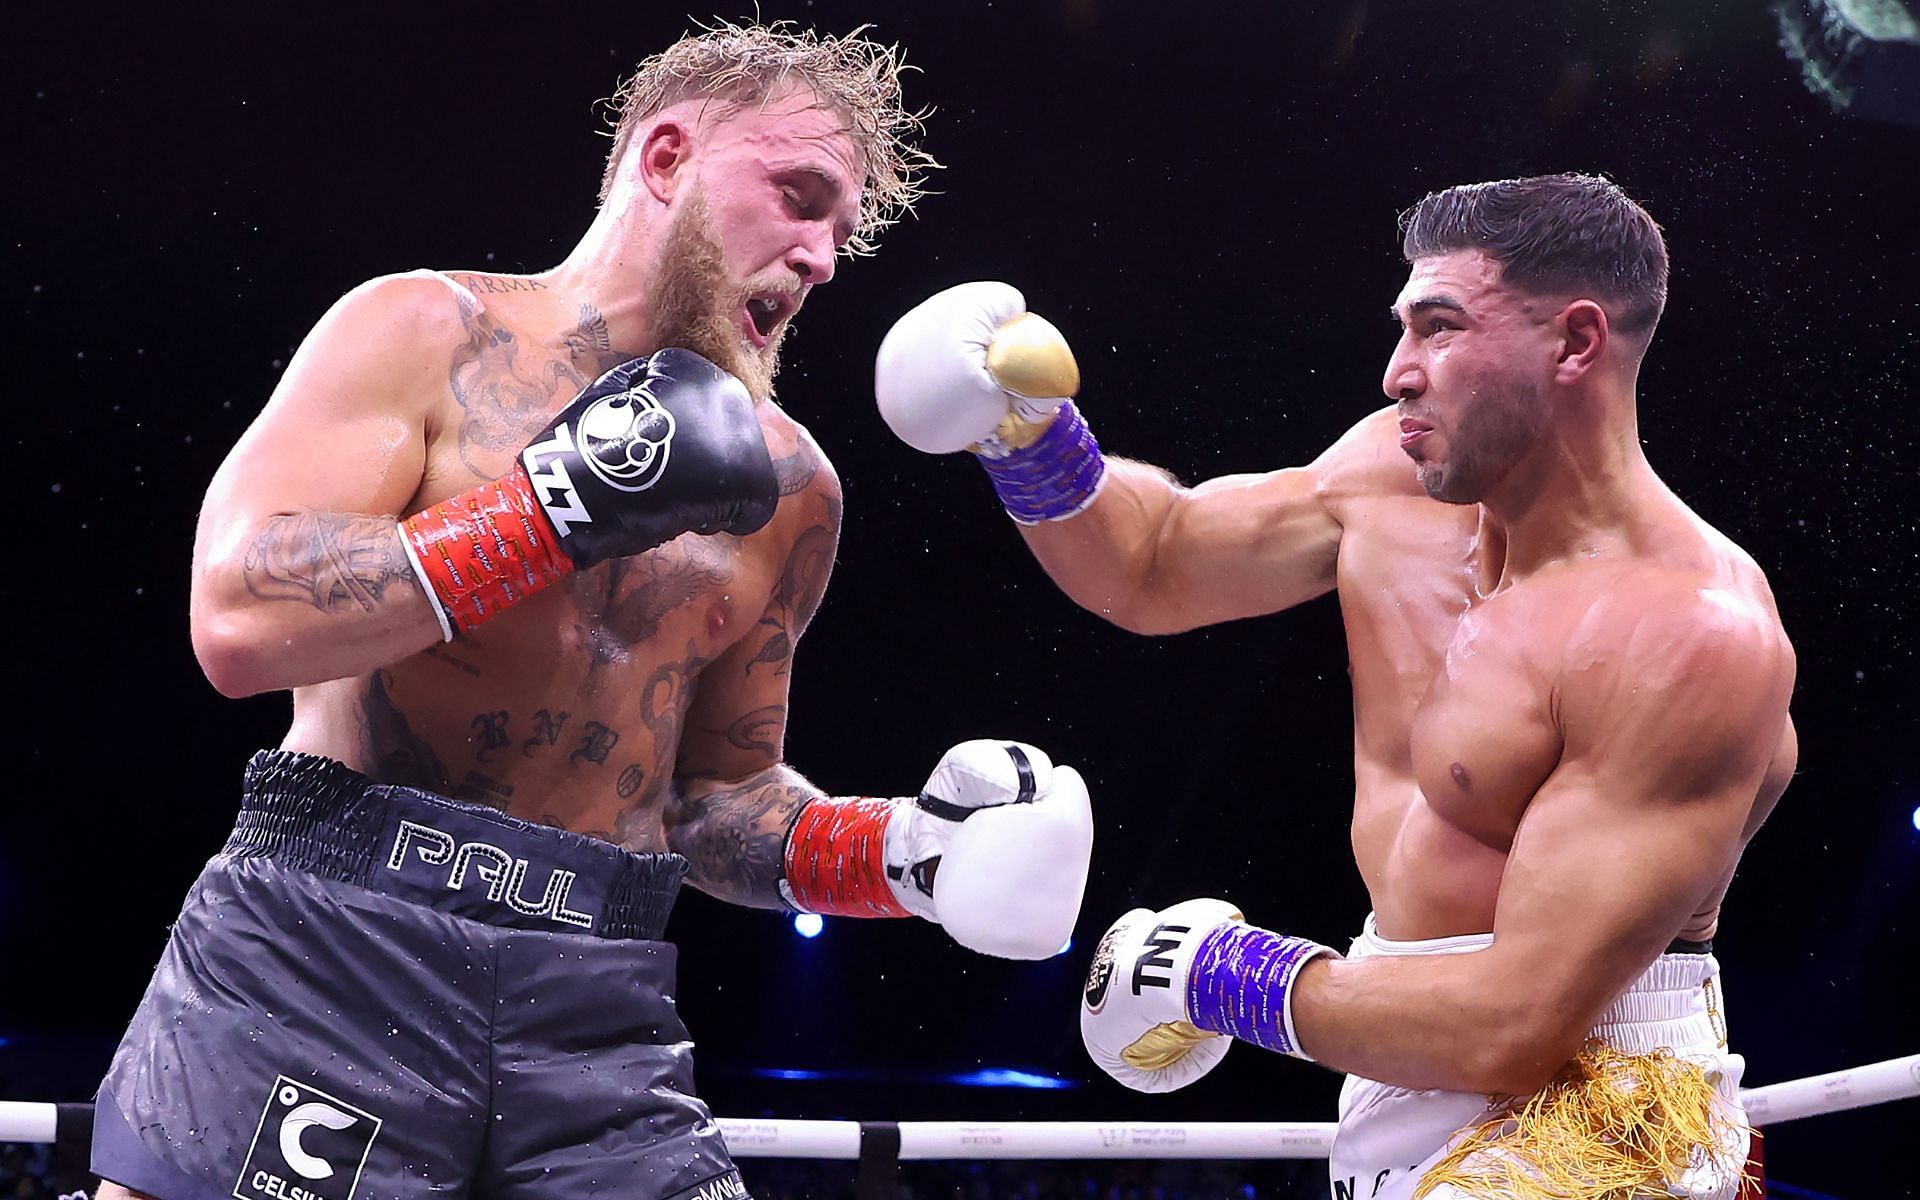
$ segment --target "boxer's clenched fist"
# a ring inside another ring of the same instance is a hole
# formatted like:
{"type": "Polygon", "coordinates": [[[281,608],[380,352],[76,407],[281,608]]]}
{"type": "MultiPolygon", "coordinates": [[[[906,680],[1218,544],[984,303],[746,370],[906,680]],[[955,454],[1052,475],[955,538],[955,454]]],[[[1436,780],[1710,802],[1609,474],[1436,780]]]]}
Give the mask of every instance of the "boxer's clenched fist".
{"type": "Polygon", "coordinates": [[[943,755],[918,796],[891,799],[815,800],[798,813],[785,844],[783,894],[794,907],[807,911],[854,916],[919,916],[943,926],[959,944],[988,955],[1018,959],[1042,959],[1058,953],[1070,936],[1079,911],[1089,866],[1093,828],[1086,784],[1072,767],[1055,765],[1045,753],[1025,743],[982,739],[961,743],[943,755]]]}
{"type": "Polygon", "coordinates": [[[1023,444],[1017,426],[1028,426],[1026,441],[1051,420],[1059,406],[1079,389],[1079,371],[1069,347],[1054,325],[1027,310],[1019,290],[999,282],[970,282],[940,292],[901,316],[883,341],[876,360],[875,391],[880,413],[894,433],[909,445],[926,453],[949,453],[975,447],[998,436],[1013,446],[1023,444]]]}
{"type": "Polygon", "coordinates": [[[1109,929],[1097,947],[1079,1010],[1083,1041],[1097,1065],[1127,1087],[1146,1092],[1169,1091],[1192,1083],[1219,1063],[1231,1037],[1303,1058],[1291,1016],[1290,991],[1301,968],[1314,958],[1334,952],[1316,943],[1250,926],[1234,906],[1219,899],[1195,899],[1155,912],[1139,908],[1124,915],[1109,929]]]}

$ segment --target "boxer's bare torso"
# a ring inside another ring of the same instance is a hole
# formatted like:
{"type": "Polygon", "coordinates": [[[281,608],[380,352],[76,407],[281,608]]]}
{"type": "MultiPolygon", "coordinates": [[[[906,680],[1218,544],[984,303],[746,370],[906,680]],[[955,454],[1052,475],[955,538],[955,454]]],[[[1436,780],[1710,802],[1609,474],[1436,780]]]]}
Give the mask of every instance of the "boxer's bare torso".
{"type": "MultiPolygon", "coordinates": [[[[839,481],[807,432],[768,400],[760,405],[761,425],[778,474],[782,499],[773,522],[750,537],[685,535],[649,552],[580,572],[482,627],[373,671],[297,688],[286,748],[326,755],[381,781],[424,787],[646,851],[667,849],[662,817],[674,773],[737,779],[780,761],[787,675],[794,642],[822,597],[838,537],[839,481]]],[[[423,467],[403,516],[505,474],[522,447],[595,376],[631,355],[610,350],[597,313],[547,289],[538,277],[416,273],[387,282],[387,301],[415,339],[410,368],[392,398],[392,439],[419,442],[423,467]]],[[[320,585],[275,569],[274,550],[301,535],[296,523],[258,541],[248,570],[255,592],[311,603],[320,585]]]]}
{"type": "MultiPolygon", "coordinates": [[[[1392,409],[1367,420],[1322,461],[1322,493],[1341,527],[1336,582],[1347,635],[1354,695],[1356,792],[1351,841],[1384,937],[1424,939],[1491,930],[1509,850],[1530,800],[1560,762],[1564,748],[1557,710],[1566,690],[1584,687],[1588,668],[1621,651],[1616,631],[1634,622],[1633,608],[1653,610],[1687,594],[1711,596],[1730,622],[1753,637],[1784,640],[1767,582],[1750,558],[1667,493],[1627,529],[1516,583],[1502,584],[1505,540],[1479,505],[1448,505],[1426,497],[1399,447],[1392,409]]],[[[1741,833],[1742,846],[1770,812],[1793,773],[1798,749],[1790,721],[1777,731],[1778,741],[1741,833]]],[[[1693,939],[1712,937],[1731,872],[1729,867],[1675,935],[1693,939]]],[[[1645,687],[1605,697],[1606,704],[1659,703],[1660,680],[1648,678],[1645,687]]]]}

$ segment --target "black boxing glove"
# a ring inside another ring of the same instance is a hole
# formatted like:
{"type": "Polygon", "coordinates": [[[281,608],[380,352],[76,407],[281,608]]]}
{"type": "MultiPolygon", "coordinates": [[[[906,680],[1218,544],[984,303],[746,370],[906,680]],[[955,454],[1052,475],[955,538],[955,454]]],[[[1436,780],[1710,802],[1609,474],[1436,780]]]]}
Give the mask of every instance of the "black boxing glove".
{"type": "Polygon", "coordinates": [[[615,366],[579,394],[525,450],[509,475],[442,502],[399,523],[405,547],[438,612],[445,637],[479,623],[571,573],[614,558],[636,555],[688,532],[748,535],[764,527],[778,507],[778,484],[752,399],[742,382],[692,351],[670,348],[615,366]]]}

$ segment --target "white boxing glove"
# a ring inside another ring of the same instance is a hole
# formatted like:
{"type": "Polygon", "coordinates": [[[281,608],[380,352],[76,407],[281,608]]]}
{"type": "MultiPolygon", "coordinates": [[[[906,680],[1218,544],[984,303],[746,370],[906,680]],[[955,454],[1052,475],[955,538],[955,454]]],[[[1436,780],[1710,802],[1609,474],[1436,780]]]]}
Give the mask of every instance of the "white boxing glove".
{"type": "Polygon", "coordinates": [[[902,802],[885,829],[886,876],[902,906],[940,925],[961,945],[985,954],[1012,959],[1043,959],[1061,952],[1077,920],[1089,868],[1093,829],[1088,788],[1075,768],[1055,765],[1044,752],[1023,743],[981,739],[958,744],[941,757],[918,798],[902,802]]]}
{"type": "Polygon", "coordinates": [[[1250,926],[1235,907],[1219,899],[1195,899],[1155,912],[1136,908],[1112,925],[1097,947],[1081,1003],[1080,1018],[1083,1040],[1094,1062],[1121,1083],[1138,1091],[1163,1092],[1190,1084],[1218,1064],[1230,1040],[1246,1040],[1278,1052],[1306,1059],[1293,1024],[1291,996],[1296,976],[1312,959],[1336,953],[1319,943],[1250,926]]]}
{"type": "Polygon", "coordinates": [[[1107,931],[1096,948],[1080,1006],[1080,1025],[1085,1046],[1096,1065],[1127,1087],[1144,1092],[1166,1092],[1196,1081],[1220,1062],[1232,1040],[1192,1025],[1187,1003],[1189,978],[1199,945],[1221,923],[1244,920],[1237,908],[1219,899],[1194,899],[1156,913],[1140,907],[1123,915],[1107,931]]]}
{"type": "Polygon", "coordinates": [[[999,282],[970,282],[939,292],[900,317],[881,344],[875,365],[875,392],[881,416],[899,438],[920,451],[941,455],[971,448],[990,454],[1001,446],[1020,447],[1032,441],[1079,386],[1079,370],[1065,339],[1051,323],[1027,310],[1019,290],[999,282]]]}

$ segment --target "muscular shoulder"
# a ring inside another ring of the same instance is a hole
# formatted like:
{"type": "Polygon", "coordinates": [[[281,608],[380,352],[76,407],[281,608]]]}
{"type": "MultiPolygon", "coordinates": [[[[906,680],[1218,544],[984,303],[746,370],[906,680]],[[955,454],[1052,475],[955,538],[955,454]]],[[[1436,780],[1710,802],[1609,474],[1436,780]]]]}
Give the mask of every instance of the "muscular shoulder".
{"type": "Polygon", "coordinates": [[[446,279],[423,271],[371,279],[342,295],[303,340],[269,407],[315,414],[316,418],[382,412],[423,423],[444,381],[450,348],[464,342],[472,297],[446,279]]]}
{"type": "Polygon", "coordinates": [[[477,295],[441,272],[418,270],[373,278],[348,292],[335,305],[327,319],[357,326],[357,332],[378,334],[393,349],[429,355],[466,340],[473,318],[485,309],[477,295]]]}
{"type": "Polygon", "coordinates": [[[1398,416],[1391,405],[1366,415],[1317,458],[1311,466],[1322,501],[1337,518],[1354,502],[1390,497],[1424,497],[1413,464],[1399,448],[1398,416]]]}
{"type": "Polygon", "coordinates": [[[1767,594],[1726,575],[1686,567],[1652,566],[1630,571],[1596,594],[1572,629],[1562,663],[1556,703],[1571,749],[1582,744],[1635,754],[1689,740],[1703,753],[1750,745],[1756,754],[1770,750],[1784,722],[1795,671],[1794,654],[1767,594]]]}
{"type": "Polygon", "coordinates": [[[781,499],[781,517],[783,521],[801,509],[808,514],[827,514],[835,531],[839,527],[842,491],[837,472],[809,431],[769,400],[762,405],[761,424],[774,465],[781,499]]]}

